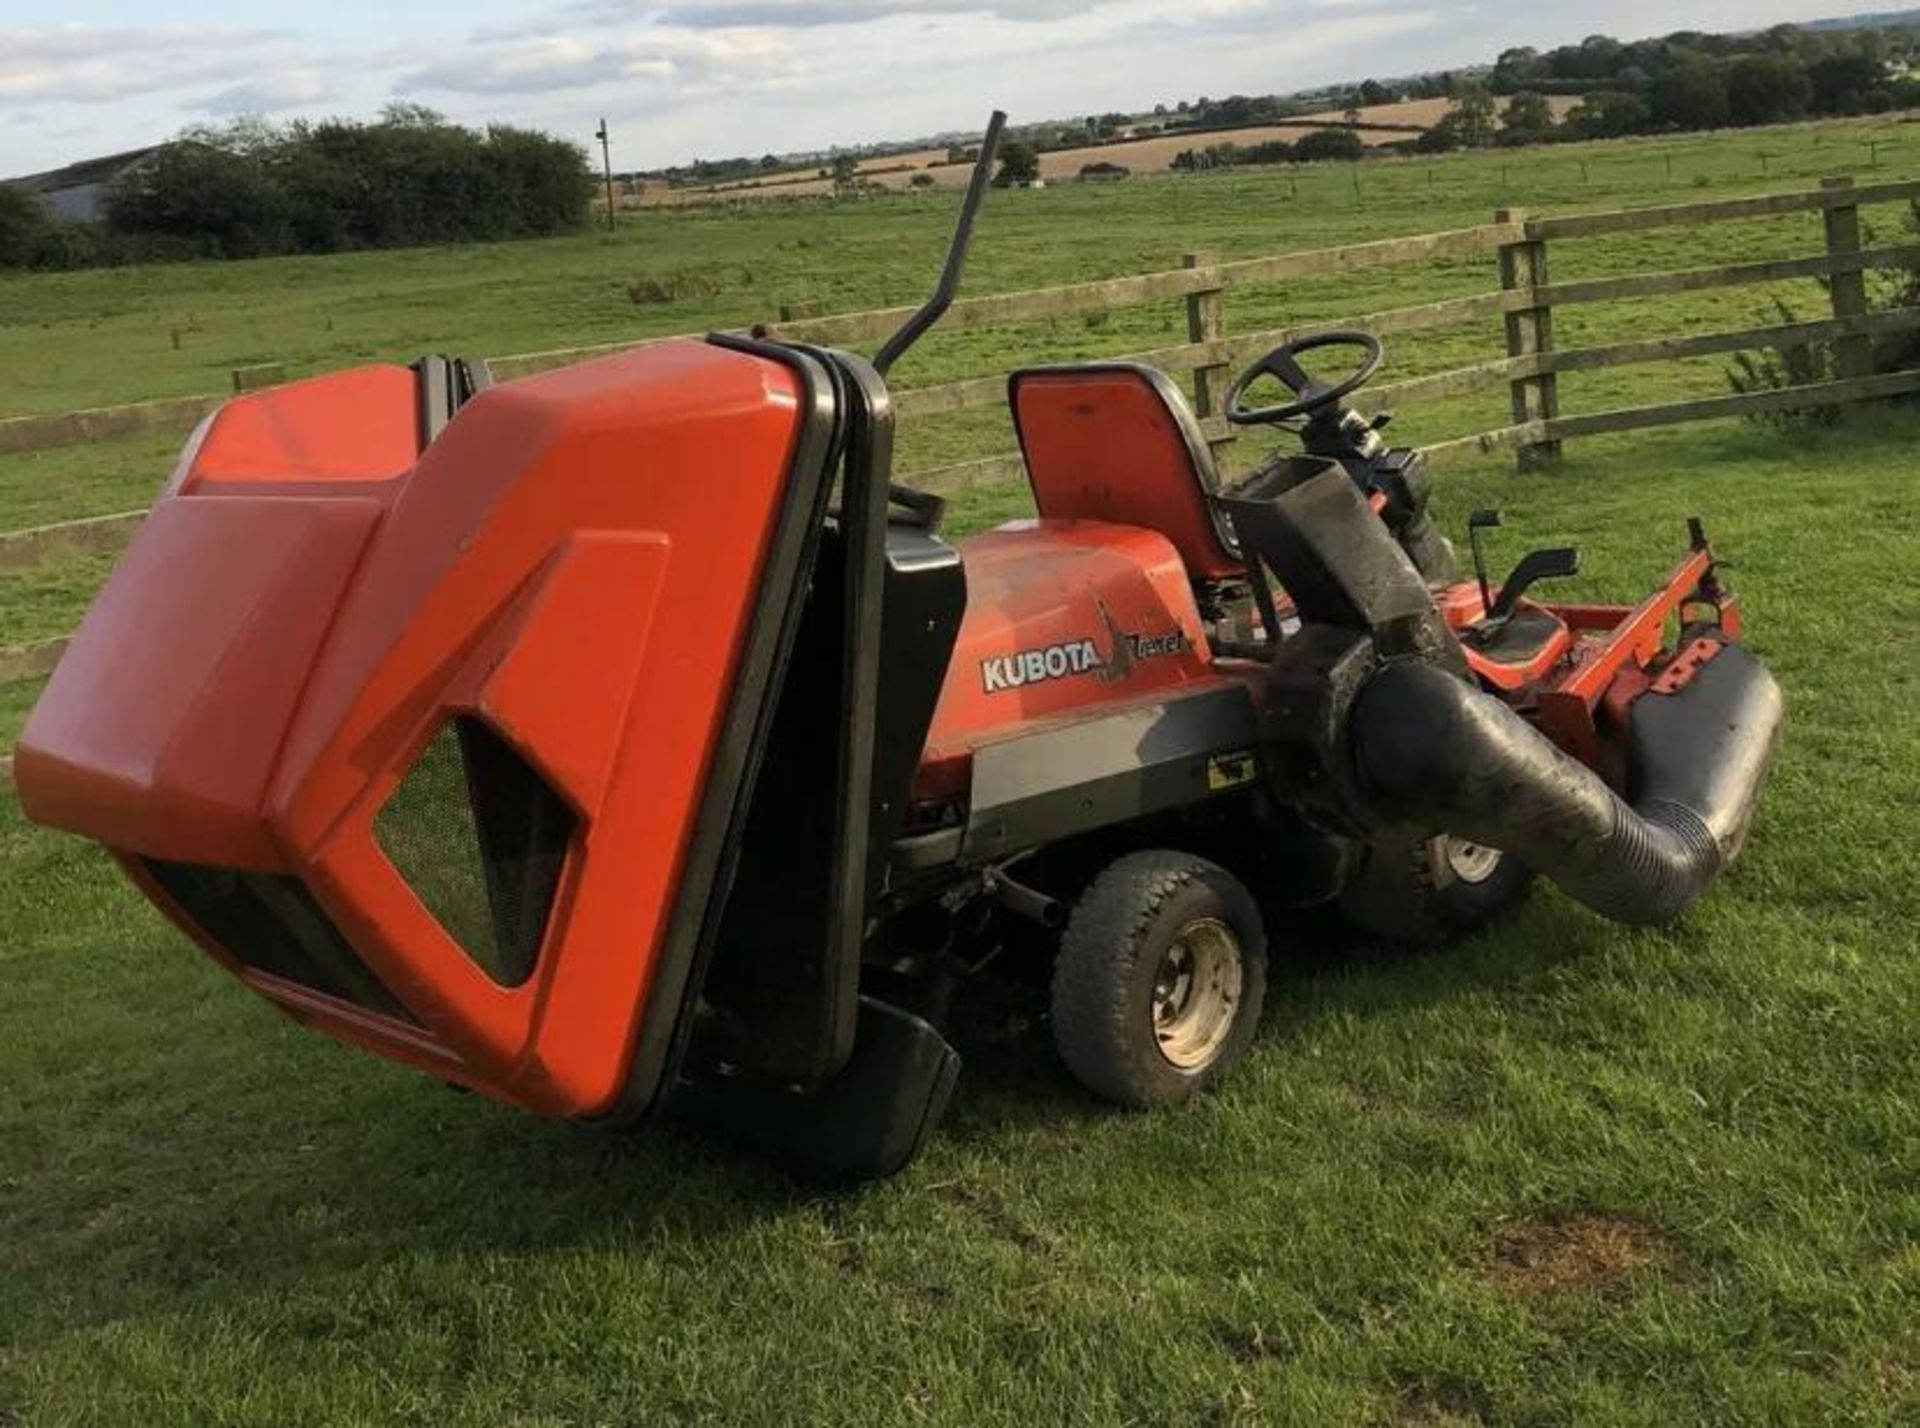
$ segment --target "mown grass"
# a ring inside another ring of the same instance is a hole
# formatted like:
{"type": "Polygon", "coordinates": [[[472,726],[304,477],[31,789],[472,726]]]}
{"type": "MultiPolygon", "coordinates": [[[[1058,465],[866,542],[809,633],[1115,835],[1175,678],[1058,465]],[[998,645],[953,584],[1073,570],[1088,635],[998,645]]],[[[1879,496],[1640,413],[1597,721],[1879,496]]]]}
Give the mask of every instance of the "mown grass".
{"type": "MultiPolygon", "coordinates": [[[[1678,930],[1621,932],[1547,890],[1513,924],[1436,957],[1392,957],[1310,917],[1276,926],[1273,1007],[1250,1060],[1223,1092],[1182,1114],[1141,1118],[1102,1111],[1053,1062],[1039,985],[1012,965],[970,986],[954,1033],[968,1064],[954,1116],[925,1159],[895,1183],[830,1196],[669,1127],[640,1140],[543,1125],[331,1046],[272,1016],[163,927],[97,852],[0,814],[0,1340],[0,1423],[1116,1423],[1899,1423],[1920,1416],[1920,1028],[1920,790],[1919,415],[1893,411],[1794,439],[1735,424],[1576,444],[1559,470],[1520,478],[1495,462],[1441,476],[1440,518],[1455,535],[1477,505],[1506,510],[1497,558],[1565,539],[1585,547],[1584,594],[1631,600],[1673,561],[1697,512],[1733,562],[1752,638],[1786,687],[1792,723],[1744,865],[1678,930]]],[[[1189,245],[1247,254],[1342,240],[1354,210],[1308,217],[1284,202],[1285,176],[1004,197],[988,215],[977,292],[1160,265],[1189,245]]],[[[912,297],[939,242],[937,206],[908,198],[867,209],[661,218],[647,262],[711,261],[730,223],[772,248],[817,226],[876,261],[844,307],[912,297]]],[[[634,256],[580,239],[565,282],[450,281],[445,309],[381,323],[371,304],[345,342],[509,348],[608,334],[558,315],[634,256]]],[[[0,288],[0,301],[77,314],[122,282],[124,307],[61,379],[33,378],[50,406],[112,398],[96,355],[176,283],[258,296],[262,277],[170,269],[0,288]]],[[[0,585],[5,630],[49,630],[92,578],[79,567],[0,585]]],[[[163,472],[165,442],[92,448],[99,499],[145,501],[163,472]]],[[[1359,218],[1377,233],[1477,220],[1497,158],[1437,170],[1480,185],[1458,214],[1408,204],[1359,218]]],[[[366,256],[324,278],[340,293],[433,270],[432,255],[366,256]]],[[[1565,207],[1578,151],[1512,159],[1513,179],[1565,207]]],[[[1024,496],[1003,488],[955,501],[956,530],[1024,513],[1024,496]]],[[[910,376],[952,375],[1009,357],[1009,347],[934,349],[910,376]]],[[[1598,402],[1719,381],[1711,366],[1581,395],[1598,402]]],[[[1372,283],[1274,296],[1276,305],[1353,312],[1372,283]]],[[[1480,409],[1440,404],[1402,418],[1407,437],[1427,440],[1480,409]]],[[[1396,370],[1435,370],[1458,356],[1423,337],[1395,344],[1396,370]]],[[[1664,306],[1618,322],[1735,322],[1722,307],[1664,306]]],[[[0,463],[0,510],[46,482],[18,459],[0,463]]],[[[1663,166],[1655,144],[1590,156],[1643,179],[1663,166]]],[[[1614,253],[1658,267],[1719,259],[1645,246],[1614,253]]],[[[1077,327],[1050,339],[1138,345],[1138,333],[1077,327]]],[[[1004,439],[1004,426],[928,448],[936,456],[1004,439]]],[[[19,718],[19,688],[0,690],[0,722],[19,718]]],[[[1470,291],[1483,271],[1428,274],[1470,291]]]]}
{"type": "Polygon", "coordinates": [[[44,684],[44,680],[34,679],[0,686],[0,748],[11,748],[25,722],[27,715],[44,684]]]}

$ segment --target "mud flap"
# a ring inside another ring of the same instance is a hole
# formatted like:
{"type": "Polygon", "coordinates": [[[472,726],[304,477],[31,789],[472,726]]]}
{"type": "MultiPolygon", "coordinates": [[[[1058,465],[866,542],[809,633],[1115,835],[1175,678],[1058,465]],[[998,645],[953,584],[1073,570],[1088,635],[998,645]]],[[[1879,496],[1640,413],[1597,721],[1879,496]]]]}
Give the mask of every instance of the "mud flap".
{"type": "Polygon", "coordinates": [[[752,1077],[693,1071],[671,1094],[666,1107],[670,1116],[776,1158],[809,1176],[838,1183],[886,1178],[900,1171],[919,1154],[943,1116],[959,1073],[962,1059],[928,1022],[879,999],[861,997],[853,1056],[838,1073],[807,1093],[752,1077]]]}

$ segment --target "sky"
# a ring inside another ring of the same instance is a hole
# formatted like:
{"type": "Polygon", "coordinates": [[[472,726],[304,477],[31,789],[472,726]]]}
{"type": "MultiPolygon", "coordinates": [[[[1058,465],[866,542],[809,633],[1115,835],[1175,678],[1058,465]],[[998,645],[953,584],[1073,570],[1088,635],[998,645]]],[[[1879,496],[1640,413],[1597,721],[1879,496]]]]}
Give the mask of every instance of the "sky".
{"type": "Polygon", "coordinates": [[[0,0],[0,175],[18,175],[157,142],[188,126],[254,113],[274,119],[372,116],[395,99],[425,104],[465,123],[515,123],[589,141],[601,115],[607,117],[616,169],[645,169],[701,158],[808,150],[980,127],[991,107],[1007,108],[1016,122],[1138,108],[1205,95],[1273,93],[1488,61],[1507,46],[1574,43],[1597,27],[1622,39],[1686,29],[1735,30],[1851,12],[1847,0],[1616,0],[1616,4],[1509,4],[1494,0],[718,0],[464,0],[436,6],[381,0],[311,0],[288,6],[257,0],[0,0]]]}

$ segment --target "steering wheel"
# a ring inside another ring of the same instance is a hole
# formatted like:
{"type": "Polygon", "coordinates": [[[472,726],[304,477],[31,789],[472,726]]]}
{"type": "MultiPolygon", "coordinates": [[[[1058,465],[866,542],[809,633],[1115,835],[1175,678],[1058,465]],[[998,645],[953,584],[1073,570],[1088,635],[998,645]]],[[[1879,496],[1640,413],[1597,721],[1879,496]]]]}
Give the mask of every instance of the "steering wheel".
{"type": "Polygon", "coordinates": [[[1241,374],[1226,396],[1224,416],[1229,423],[1241,426],[1273,424],[1314,413],[1344,398],[1367,382],[1378,371],[1384,356],[1381,341],[1371,334],[1355,331],[1338,331],[1312,336],[1278,346],[1241,374]],[[1298,359],[1308,352],[1337,347],[1357,347],[1365,354],[1358,368],[1349,377],[1332,386],[1324,386],[1305,371],[1298,359]],[[1247,391],[1263,377],[1273,377],[1297,397],[1293,403],[1251,408],[1243,404],[1247,391]]]}

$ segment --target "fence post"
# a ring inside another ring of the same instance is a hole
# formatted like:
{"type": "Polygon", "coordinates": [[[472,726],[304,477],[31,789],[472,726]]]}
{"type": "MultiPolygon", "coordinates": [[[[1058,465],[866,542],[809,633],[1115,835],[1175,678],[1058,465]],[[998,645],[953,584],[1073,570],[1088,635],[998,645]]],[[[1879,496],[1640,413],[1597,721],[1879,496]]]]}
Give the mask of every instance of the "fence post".
{"type": "MultiPolygon", "coordinates": [[[[1823,178],[1822,188],[1835,196],[1824,211],[1826,250],[1830,259],[1856,258],[1863,246],[1858,204],[1850,201],[1853,181],[1850,177],[1823,178]]],[[[1865,271],[1856,267],[1852,271],[1831,273],[1828,284],[1834,318],[1841,319],[1862,316],[1868,311],[1865,271]]],[[[1863,335],[1837,338],[1835,345],[1836,365],[1840,378],[1862,377],[1872,374],[1872,341],[1863,335]]]]}
{"type": "Polygon", "coordinates": [[[231,369],[232,390],[237,394],[258,390],[280,384],[286,380],[284,364],[277,362],[266,362],[231,369]]]}
{"type": "MultiPolygon", "coordinates": [[[[1186,300],[1189,343],[1209,343],[1219,341],[1225,337],[1224,288],[1217,285],[1191,293],[1186,300]]],[[[1220,416],[1225,392],[1230,380],[1231,365],[1223,363],[1197,363],[1194,369],[1194,397],[1196,414],[1203,419],[1220,416]]],[[[1232,434],[1210,439],[1209,444],[1217,465],[1224,469],[1233,443],[1232,434]]],[[[1215,263],[1215,254],[1197,250],[1184,255],[1183,266],[1189,270],[1210,267],[1215,263]]]]}
{"type": "MultiPolygon", "coordinates": [[[[1499,248],[1499,267],[1502,290],[1536,289],[1549,282],[1547,246],[1543,240],[1522,240],[1499,248]]],[[[1505,322],[1508,356],[1516,358],[1550,353],[1555,349],[1551,306],[1535,306],[1507,312],[1505,322]]],[[[1515,424],[1551,419],[1560,415],[1556,374],[1550,373],[1515,378],[1511,383],[1512,416],[1515,424]]],[[[1551,440],[1522,446],[1517,453],[1519,469],[1526,472],[1552,463],[1560,457],[1561,442],[1551,440]]],[[[1525,210],[1504,208],[1495,213],[1496,224],[1524,223],[1525,210]]]]}

